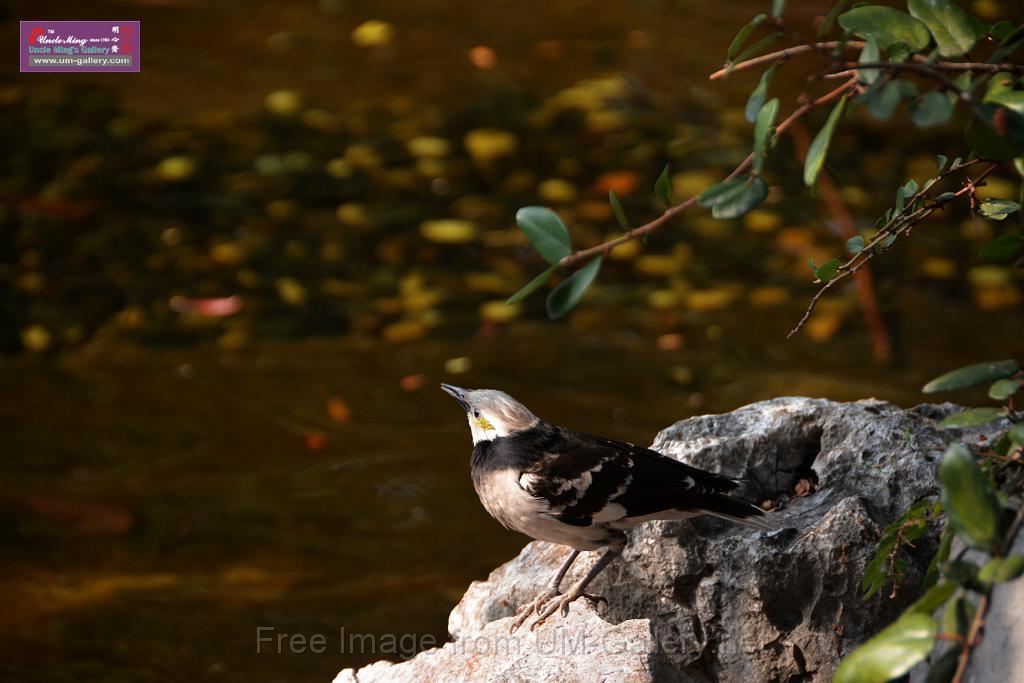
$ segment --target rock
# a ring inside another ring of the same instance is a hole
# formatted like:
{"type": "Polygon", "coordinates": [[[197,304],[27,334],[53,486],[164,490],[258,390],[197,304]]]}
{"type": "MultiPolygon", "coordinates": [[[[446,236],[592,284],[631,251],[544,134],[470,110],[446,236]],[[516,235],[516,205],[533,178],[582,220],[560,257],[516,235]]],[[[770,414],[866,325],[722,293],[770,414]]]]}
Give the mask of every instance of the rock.
{"type": "Polygon", "coordinates": [[[581,605],[560,621],[558,629],[520,630],[514,634],[508,634],[511,617],[490,622],[480,631],[437,649],[428,650],[401,664],[381,661],[357,670],[345,669],[334,679],[335,683],[419,683],[423,681],[596,681],[678,681],[682,683],[690,679],[676,671],[664,656],[659,654],[650,621],[646,619],[629,620],[613,625],[605,621],[588,605],[581,605]]]}
{"type": "MultiPolygon", "coordinates": [[[[993,589],[989,609],[986,615],[982,641],[972,654],[965,672],[964,683],[991,683],[1018,680],[1024,670],[1024,651],[1020,647],[1021,635],[1024,631],[1024,581],[1018,580],[998,585],[993,589]]],[[[1018,533],[1010,554],[1024,554],[1024,535],[1018,533]]]]}
{"type": "MultiPolygon", "coordinates": [[[[1019,646],[1021,635],[1024,631],[1024,581],[1019,579],[997,585],[993,588],[981,635],[981,642],[972,652],[962,679],[964,683],[1002,683],[1020,680],[1020,672],[1024,670],[1024,653],[1019,646]]],[[[933,668],[942,668],[941,662],[953,651],[960,648],[952,643],[940,643],[925,662],[916,666],[910,673],[910,683],[929,683],[929,674],[933,668]]],[[[965,547],[958,538],[953,541],[952,556],[956,557],[962,552],[966,561],[982,566],[987,562],[988,555],[965,547]]],[[[1018,532],[1009,554],[1024,554],[1024,536],[1018,532]]],[[[949,603],[933,614],[941,625],[949,603]]],[[[977,606],[977,594],[965,592],[971,603],[977,606]]],[[[955,661],[949,665],[955,667],[955,661]]]]}
{"type": "MultiPolygon", "coordinates": [[[[884,590],[869,601],[862,601],[861,578],[882,530],[916,500],[937,495],[936,469],[950,434],[936,430],[936,422],[957,409],[954,405],[925,405],[907,410],[873,399],[848,404],[808,398],[778,398],[726,413],[685,419],[658,434],[652,448],[695,466],[744,478],[738,493],[757,503],[771,504],[783,529],[769,534],[708,517],[676,522],[652,522],[633,530],[623,558],[609,566],[589,588],[610,602],[596,613],[582,601],[573,604],[568,619],[552,618],[536,632],[545,637],[591,634],[607,643],[628,643],[633,659],[622,660],[609,648],[583,656],[547,657],[527,629],[505,642],[517,644],[511,655],[480,654],[466,645],[503,636],[516,607],[531,600],[548,582],[569,549],[535,541],[483,581],[474,582],[448,618],[453,642],[401,664],[377,663],[354,672],[346,669],[337,680],[492,680],[508,678],[530,680],[672,680],[708,682],[828,681],[842,656],[894,619],[915,596],[936,543],[935,534],[923,536],[907,557],[907,578],[895,600],[884,590]]],[[[565,582],[577,580],[597,556],[588,552],[573,568],[565,582]]]]}

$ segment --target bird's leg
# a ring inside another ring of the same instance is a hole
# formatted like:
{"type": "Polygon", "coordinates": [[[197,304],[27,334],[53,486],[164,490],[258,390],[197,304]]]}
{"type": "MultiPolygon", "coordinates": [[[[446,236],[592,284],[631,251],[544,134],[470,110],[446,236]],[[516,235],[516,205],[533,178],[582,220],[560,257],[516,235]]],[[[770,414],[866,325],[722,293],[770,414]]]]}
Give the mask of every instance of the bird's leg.
{"type": "Polygon", "coordinates": [[[586,594],[585,589],[589,584],[604,568],[621,554],[622,550],[609,548],[605,553],[580,581],[575,584],[565,595],[558,599],[551,599],[547,605],[538,612],[538,616],[531,626],[531,631],[541,624],[558,609],[563,616],[567,616],[570,604],[577,599],[584,597],[594,602],[605,601],[603,598],[586,594]]]}
{"type": "Polygon", "coordinates": [[[531,602],[524,605],[517,612],[517,617],[510,627],[510,634],[519,628],[531,614],[540,612],[547,603],[560,594],[560,585],[571,566],[581,551],[574,549],[569,555],[553,578],[548,588],[546,589],[531,602]]]}

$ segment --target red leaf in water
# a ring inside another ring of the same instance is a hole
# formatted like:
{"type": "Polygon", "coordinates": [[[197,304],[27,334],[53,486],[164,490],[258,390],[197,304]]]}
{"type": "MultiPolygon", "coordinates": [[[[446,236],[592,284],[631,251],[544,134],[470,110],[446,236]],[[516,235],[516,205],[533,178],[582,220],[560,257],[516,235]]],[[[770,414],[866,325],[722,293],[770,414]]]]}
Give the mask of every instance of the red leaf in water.
{"type": "Polygon", "coordinates": [[[422,388],[427,380],[424,374],[413,374],[401,378],[399,383],[402,390],[408,392],[416,391],[422,388]]]}
{"type": "Polygon", "coordinates": [[[351,417],[351,412],[347,403],[342,399],[338,397],[330,397],[326,403],[326,411],[330,419],[337,423],[344,424],[350,421],[351,417]]]}
{"type": "Polygon", "coordinates": [[[171,297],[169,305],[172,310],[183,313],[188,313],[214,317],[225,317],[233,315],[239,312],[243,306],[242,298],[236,294],[227,297],[207,298],[190,298],[182,296],[175,296],[171,297]]]}
{"type": "Polygon", "coordinates": [[[315,432],[307,434],[304,438],[304,443],[307,450],[313,453],[317,453],[323,451],[328,445],[328,438],[322,433],[315,432]]]}

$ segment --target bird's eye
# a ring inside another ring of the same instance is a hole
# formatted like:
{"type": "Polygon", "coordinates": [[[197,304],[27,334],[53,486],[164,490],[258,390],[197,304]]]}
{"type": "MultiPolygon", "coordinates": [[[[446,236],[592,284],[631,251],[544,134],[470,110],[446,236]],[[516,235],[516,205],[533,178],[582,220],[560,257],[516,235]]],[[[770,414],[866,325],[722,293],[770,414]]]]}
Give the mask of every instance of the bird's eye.
{"type": "Polygon", "coordinates": [[[475,410],[474,413],[474,417],[479,418],[480,416],[480,412],[479,410],[475,410]]]}

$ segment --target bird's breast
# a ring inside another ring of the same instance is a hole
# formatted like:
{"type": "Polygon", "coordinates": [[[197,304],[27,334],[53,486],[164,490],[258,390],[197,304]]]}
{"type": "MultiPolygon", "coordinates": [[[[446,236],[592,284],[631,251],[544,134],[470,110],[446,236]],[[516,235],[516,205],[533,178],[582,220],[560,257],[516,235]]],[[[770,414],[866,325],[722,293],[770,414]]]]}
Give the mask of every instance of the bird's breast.
{"type": "Polygon", "coordinates": [[[566,545],[579,550],[593,550],[606,546],[620,535],[612,531],[605,524],[584,526],[570,525],[557,519],[544,501],[529,494],[520,484],[521,472],[515,469],[493,469],[481,468],[473,471],[474,486],[483,505],[489,514],[507,528],[524,534],[534,539],[566,545]]]}

